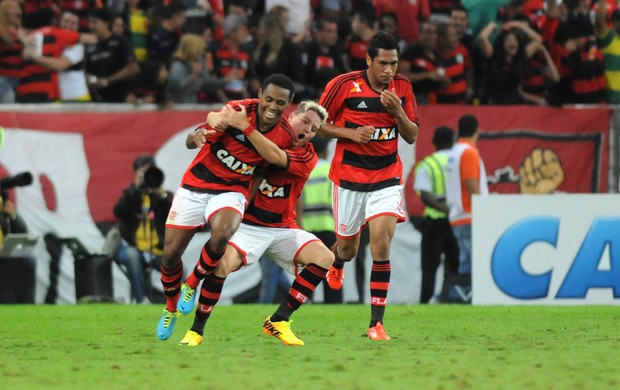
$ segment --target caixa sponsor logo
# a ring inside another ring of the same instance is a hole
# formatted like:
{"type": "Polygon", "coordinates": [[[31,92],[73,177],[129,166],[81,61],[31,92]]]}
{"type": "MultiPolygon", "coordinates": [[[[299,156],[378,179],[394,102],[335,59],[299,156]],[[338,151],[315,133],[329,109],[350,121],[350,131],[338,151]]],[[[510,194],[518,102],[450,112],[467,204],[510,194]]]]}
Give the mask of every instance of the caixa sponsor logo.
{"type": "MultiPolygon", "coordinates": [[[[493,251],[491,262],[492,276],[498,288],[506,294],[517,299],[535,299],[548,297],[551,280],[554,268],[542,273],[532,274],[523,268],[521,258],[527,247],[536,243],[546,243],[558,249],[558,237],[561,219],[548,216],[538,216],[519,221],[507,229],[498,240],[493,251]]],[[[589,289],[612,289],[614,298],[620,298],[620,217],[601,217],[594,219],[579,248],[555,295],[556,299],[576,299],[585,298],[589,289]],[[600,263],[608,247],[610,267],[601,267],[600,263]]]]}

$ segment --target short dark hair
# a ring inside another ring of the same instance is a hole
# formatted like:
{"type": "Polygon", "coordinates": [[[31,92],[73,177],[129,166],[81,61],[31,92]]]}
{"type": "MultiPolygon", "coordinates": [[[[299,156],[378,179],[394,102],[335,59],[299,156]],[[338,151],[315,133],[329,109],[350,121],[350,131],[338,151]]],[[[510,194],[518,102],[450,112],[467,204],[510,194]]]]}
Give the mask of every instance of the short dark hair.
{"type": "Polygon", "coordinates": [[[433,145],[438,149],[446,149],[451,147],[454,143],[455,139],[454,140],[455,131],[451,128],[447,126],[440,126],[435,129],[432,140],[433,145]]]}
{"type": "Polygon", "coordinates": [[[134,160],[133,167],[134,172],[141,168],[145,166],[155,166],[155,161],[153,156],[149,154],[144,154],[139,156],[134,160]]]}
{"type": "Polygon", "coordinates": [[[458,137],[470,137],[474,135],[478,129],[479,124],[477,118],[473,115],[464,115],[459,119],[458,126],[458,137]]]}
{"type": "Polygon", "coordinates": [[[612,12],[610,19],[612,22],[619,21],[620,19],[620,9],[617,9],[612,12]]]}
{"type": "Polygon", "coordinates": [[[275,73],[268,76],[262,83],[261,88],[263,91],[271,84],[278,86],[282,88],[290,91],[290,100],[292,100],[295,92],[294,82],[288,76],[279,73],[275,73]]]}
{"type": "Polygon", "coordinates": [[[373,59],[378,55],[378,49],[391,50],[396,50],[398,55],[400,52],[400,50],[397,39],[391,34],[384,31],[379,31],[372,37],[369,43],[367,51],[370,58],[373,59]]]}

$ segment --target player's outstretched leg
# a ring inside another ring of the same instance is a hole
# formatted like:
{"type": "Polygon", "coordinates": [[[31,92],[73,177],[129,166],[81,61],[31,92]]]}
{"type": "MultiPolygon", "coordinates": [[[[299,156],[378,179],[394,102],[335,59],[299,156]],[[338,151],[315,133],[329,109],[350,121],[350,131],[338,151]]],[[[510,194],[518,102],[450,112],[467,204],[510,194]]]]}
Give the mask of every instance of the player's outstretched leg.
{"type": "Polygon", "coordinates": [[[310,263],[297,275],[288,293],[286,302],[282,303],[275,313],[264,321],[262,329],[267,334],[275,337],[279,339],[286,345],[300,346],[305,345],[303,341],[295,336],[290,327],[291,322],[289,320],[291,316],[308,298],[325,277],[327,270],[316,264],[310,263]]]}

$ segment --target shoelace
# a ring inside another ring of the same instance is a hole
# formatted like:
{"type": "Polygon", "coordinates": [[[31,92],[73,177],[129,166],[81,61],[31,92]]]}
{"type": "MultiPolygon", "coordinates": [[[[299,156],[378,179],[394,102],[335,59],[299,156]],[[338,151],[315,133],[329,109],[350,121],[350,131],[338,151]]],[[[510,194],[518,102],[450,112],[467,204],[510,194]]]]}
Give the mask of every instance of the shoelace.
{"type": "Polygon", "coordinates": [[[166,328],[170,326],[171,323],[174,318],[175,317],[173,313],[169,311],[167,311],[166,310],[163,324],[166,328]]]}
{"type": "Polygon", "coordinates": [[[184,303],[188,303],[193,297],[194,289],[192,289],[188,286],[186,286],[185,291],[185,292],[182,299],[184,303]]]}

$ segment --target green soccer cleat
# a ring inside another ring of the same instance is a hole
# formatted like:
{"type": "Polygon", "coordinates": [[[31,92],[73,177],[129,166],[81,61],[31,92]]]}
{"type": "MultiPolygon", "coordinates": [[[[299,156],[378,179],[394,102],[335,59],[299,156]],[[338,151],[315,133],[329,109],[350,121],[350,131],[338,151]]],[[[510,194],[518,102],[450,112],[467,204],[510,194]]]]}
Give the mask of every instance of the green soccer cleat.
{"type": "Polygon", "coordinates": [[[190,313],[193,311],[195,303],[195,297],[196,289],[191,288],[188,284],[183,283],[181,289],[180,298],[177,303],[177,310],[181,313],[185,315],[190,313]]]}
{"type": "Polygon", "coordinates": [[[179,342],[179,345],[184,346],[197,346],[201,344],[203,340],[203,336],[200,335],[194,331],[190,330],[188,330],[185,335],[183,339],[179,342]]]}
{"type": "Polygon", "coordinates": [[[290,328],[292,321],[271,322],[270,316],[264,322],[262,328],[265,333],[281,340],[285,345],[292,346],[303,346],[304,342],[300,339],[296,337],[290,328]]]}
{"type": "Polygon", "coordinates": [[[162,316],[158,324],[157,329],[157,335],[160,340],[166,340],[173,334],[177,319],[179,315],[179,311],[171,312],[167,309],[164,309],[162,316]]]}

